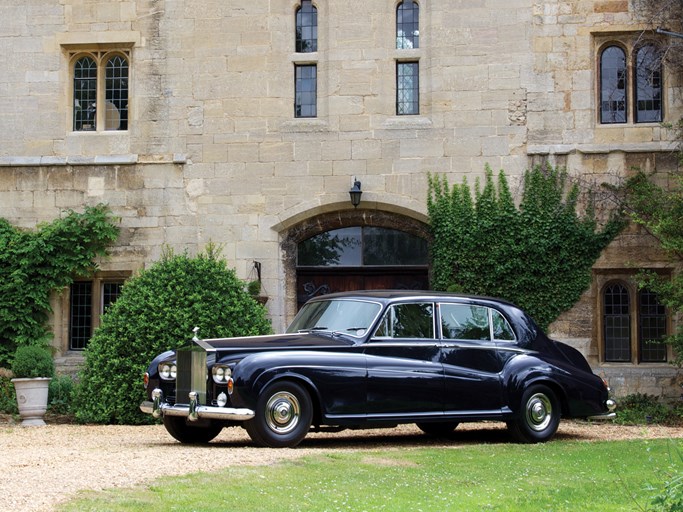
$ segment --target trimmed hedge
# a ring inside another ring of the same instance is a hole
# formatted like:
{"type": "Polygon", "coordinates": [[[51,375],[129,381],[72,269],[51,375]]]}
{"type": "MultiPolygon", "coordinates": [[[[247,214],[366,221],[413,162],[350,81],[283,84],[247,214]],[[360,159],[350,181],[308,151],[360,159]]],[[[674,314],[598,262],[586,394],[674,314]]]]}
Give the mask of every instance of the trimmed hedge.
{"type": "Polygon", "coordinates": [[[142,377],[152,359],[161,352],[187,345],[191,342],[193,327],[198,326],[201,338],[267,334],[271,332],[271,326],[264,307],[254,300],[245,289],[245,285],[218,255],[215,246],[209,245],[206,253],[195,256],[164,254],[162,260],[127,281],[118,299],[103,315],[101,326],[96,330],[85,351],[85,365],[80,375],[80,383],[75,389],[74,410],[78,422],[126,424],[139,424],[151,421],[137,409],[145,397],[142,382],[142,377]]]}

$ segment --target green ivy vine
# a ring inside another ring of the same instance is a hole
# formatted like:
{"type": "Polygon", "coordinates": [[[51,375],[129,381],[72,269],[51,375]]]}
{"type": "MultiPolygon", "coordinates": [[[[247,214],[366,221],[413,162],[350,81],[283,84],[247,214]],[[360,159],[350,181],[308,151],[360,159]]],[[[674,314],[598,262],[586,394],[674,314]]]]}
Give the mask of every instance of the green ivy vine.
{"type": "Polygon", "coordinates": [[[429,175],[428,211],[433,239],[431,246],[432,268],[432,285],[434,289],[501,297],[515,303],[527,311],[544,330],[562,313],[573,306],[590,283],[592,266],[602,251],[626,224],[618,213],[613,213],[604,225],[598,226],[589,192],[586,208],[579,214],[580,188],[575,184],[569,185],[566,169],[537,167],[524,173],[522,195],[517,207],[503,170],[495,180],[492,170],[487,166],[484,186],[477,180],[473,194],[467,181],[450,186],[444,176],[429,175]]]}
{"type": "Polygon", "coordinates": [[[48,342],[51,335],[47,319],[51,311],[50,294],[71,284],[75,277],[87,277],[96,270],[95,257],[106,255],[106,249],[117,239],[119,231],[116,220],[106,204],[86,208],[82,214],[69,209],[62,217],[51,222],[39,225],[35,230],[24,230],[13,226],[5,219],[0,218],[0,367],[9,365],[16,346],[48,342]]]}

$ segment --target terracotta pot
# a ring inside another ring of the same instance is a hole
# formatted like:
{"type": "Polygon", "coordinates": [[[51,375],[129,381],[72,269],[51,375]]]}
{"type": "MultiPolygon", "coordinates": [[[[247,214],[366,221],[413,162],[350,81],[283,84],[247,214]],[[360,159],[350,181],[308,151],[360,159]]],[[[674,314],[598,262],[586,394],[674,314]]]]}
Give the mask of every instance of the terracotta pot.
{"type": "Polygon", "coordinates": [[[11,381],[14,384],[19,412],[22,421],[21,426],[44,426],[45,424],[43,417],[47,409],[49,384],[52,378],[16,378],[11,381]]]}

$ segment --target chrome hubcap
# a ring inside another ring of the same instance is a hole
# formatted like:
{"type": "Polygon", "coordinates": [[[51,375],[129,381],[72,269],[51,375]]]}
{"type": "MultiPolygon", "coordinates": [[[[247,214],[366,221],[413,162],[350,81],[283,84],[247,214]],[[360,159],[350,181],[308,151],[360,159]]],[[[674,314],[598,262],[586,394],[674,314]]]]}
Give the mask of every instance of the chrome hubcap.
{"type": "Polygon", "coordinates": [[[298,424],[300,413],[300,405],[296,396],[288,392],[282,391],[271,396],[266,405],[266,422],[269,428],[273,431],[280,434],[286,434],[292,431],[298,424]]]}
{"type": "Polygon", "coordinates": [[[527,423],[531,429],[541,432],[548,427],[552,419],[552,404],[549,398],[544,393],[537,393],[530,397],[527,403],[526,412],[527,423]]]}

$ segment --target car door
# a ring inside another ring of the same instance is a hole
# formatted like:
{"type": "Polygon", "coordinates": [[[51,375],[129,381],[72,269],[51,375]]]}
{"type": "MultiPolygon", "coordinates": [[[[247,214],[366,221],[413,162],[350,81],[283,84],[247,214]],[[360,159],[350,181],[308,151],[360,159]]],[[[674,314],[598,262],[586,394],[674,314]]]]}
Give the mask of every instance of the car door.
{"type": "Polygon", "coordinates": [[[440,351],[436,337],[435,304],[431,302],[410,302],[390,305],[384,313],[374,334],[366,344],[364,349],[367,359],[367,409],[368,419],[396,416],[413,416],[417,419],[426,415],[441,415],[443,408],[442,396],[443,392],[443,366],[440,360],[440,351]]]}
{"type": "Polygon", "coordinates": [[[456,303],[440,303],[438,307],[441,332],[441,357],[444,367],[444,411],[446,415],[474,413],[479,414],[500,412],[502,405],[502,394],[501,373],[505,363],[498,349],[498,341],[510,338],[514,341],[514,334],[507,321],[499,311],[483,305],[456,303]]]}

